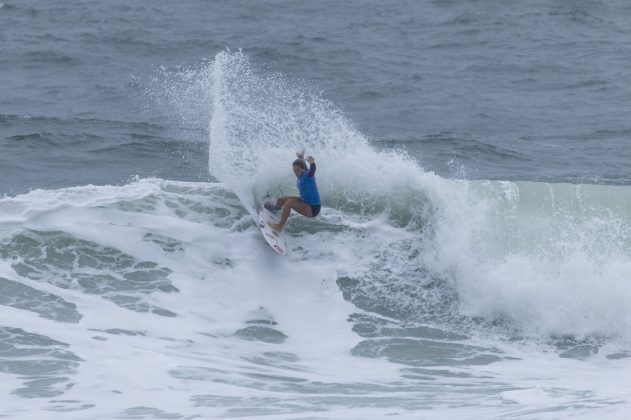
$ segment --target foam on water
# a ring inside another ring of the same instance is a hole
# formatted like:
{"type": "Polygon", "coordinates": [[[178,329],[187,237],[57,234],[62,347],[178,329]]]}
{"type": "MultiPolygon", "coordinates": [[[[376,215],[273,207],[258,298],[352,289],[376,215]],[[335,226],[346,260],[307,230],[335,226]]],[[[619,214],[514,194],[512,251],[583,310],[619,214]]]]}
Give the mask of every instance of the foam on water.
{"type": "MultiPolygon", "coordinates": [[[[331,294],[334,302],[327,307],[322,279],[300,272],[293,264],[261,270],[266,249],[258,246],[259,252],[226,252],[235,239],[254,250],[260,238],[254,229],[230,231],[246,213],[230,193],[220,186],[170,184],[157,181],[144,181],[124,188],[79,188],[68,191],[39,192],[3,202],[3,207],[16,209],[28,202],[39,209],[36,216],[3,233],[10,239],[3,245],[3,253],[10,253],[2,270],[3,277],[50,293],[72,303],[81,317],[64,315],[65,308],[55,301],[41,303],[56,316],[32,310],[11,317],[12,335],[28,337],[34,334],[42,337],[28,339],[46,347],[59,348],[43,360],[59,360],[59,367],[47,372],[34,367],[31,374],[40,378],[66,374],[65,385],[74,385],[80,401],[92,400],[102,394],[115,396],[108,409],[114,412],[139,405],[143,398],[135,392],[147,392],[146,403],[155,408],[156,393],[138,389],[144,383],[168,393],[169,382],[178,378],[190,382],[194,377],[235,376],[239,370],[233,365],[246,356],[252,358],[259,352],[253,350],[259,341],[264,354],[271,352],[270,363],[295,363],[298,359],[291,354],[292,346],[286,346],[275,362],[273,347],[268,344],[288,335],[301,348],[300,341],[324,333],[333,340],[313,354],[314,359],[339,357],[338,346],[347,346],[355,340],[350,332],[330,330],[331,324],[345,323],[345,306],[341,297],[331,294]],[[169,313],[149,311],[142,307],[121,305],[115,299],[103,299],[100,291],[86,289],[82,284],[92,268],[92,279],[97,281],[108,272],[115,277],[118,270],[128,267],[135,269],[135,277],[126,270],[111,288],[114,293],[127,293],[130,301],[161,308],[169,313]],[[288,303],[285,297],[269,291],[269,270],[285,273],[284,290],[311,285],[312,292],[288,303]],[[166,290],[148,287],[159,277],[153,260],[169,266],[168,280],[175,286],[166,290]],[[23,271],[25,278],[18,275],[19,267],[47,267],[49,276],[34,276],[31,269],[23,271]],[[44,239],[51,236],[73,251],[69,254],[44,239]],[[143,286],[130,291],[124,287],[124,279],[143,286]],[[29,237],[25,244],[15,241],[25,232],[29,237]],[[243,259],[260,261],[253,265],[240,263],[243,259]],[[319,321],[310,327],[303,323],[312,318],[319,321]],[[318,319],[325,309],[331,320],[318,319]],[[297,322],[303,324],[292,333],[292,325],[297,322]],[[274,333],[278,323],[285,332],[274,333]],[[97,368],[93,363],[104,363],[107,368],[97,368]],[[65,197],[65,206],[58,206],[61,197],[65,197]],[[306,311],[305,317],[286,314],[293,314],[306,311]],[[259,325],[258,336],[250,328],[259,325]],[[176,363],[178,353],[187,354],[176,363]],[[76,201],[66,199],[70,195],[77,197],[76,201]],[[99,255],[103,261],[90,260],[99,255]],[[214,212],[224,215],[214,219],[214,212]]],[[[47,391],[29,388],[36,398],[60,394],[70,389],[48,384],[47,391]]],[[[16,367],[25,356],[16,352],[14,361],[10,353],[4,354],[8,372],[21,373],[16,367]]],[[[10,304],[5,315],[13,315],[15,305],[10,304]]]]}
{"type": "MultiPolygon", "coordinates": [[[[62,413],[68,418],[215,418],[222,417],[366,419],[396,415],[407,418],[425,414],[455,418],[518,416],[531,419],[602,414],[622,419],[629,407],[629,316],[631,297],[623,283],[629,271],[630,205],[626,187],[449,180],[426,171],[403,152],[377,152],[334,106],[307,88],[276,73],[257,70],[243,53],[222,52],[212,61],[172,83],[166,97],[182,110],[200,105],[208,110],[210,172],[220,183],[190,183],[148,178],[120,186],[89,186],[39,191],[0,200],[0,314],[0,366],[6,398],[0,413],[15,418],[62,413]],[[305,146],[316,158],[324,211],[316,220],[293,217],[287,226],[289,254],[281,258],[265,245],[251,215],[266,190],[280,185],[291,192],[293,150],[305,146]]],[[[184,117],[203,125],[205,111],[189,109],[184,117]]]]}
{"type": "Polygon", "coordinates": [[[524,343],[520,346],[463,335],[457,325],[430,326],[441,320],[419,310],[437,297],[418,270],[415,285],[411,267],[401,266],[417,258],[404,250],[420,238],[416,230],[389,226],[384,216],[358,214],[330,208],[315,227],[294,219],[288,258],[279,258],[265,245],[249,214],[231,190],[222,184],[186,183],[147,179],[120,187],[81,187],[52,191],[40,191],[0,201],[3,216],[0,277],[21,287],[0,308],[5,323],[0,338],[3,348],[1,363],[7,390],[3,413],[15,418],[62,411],[67,418],[237,417],[284,418],[380,418],[387,414],[406,415],[429,408],[457,418],[503,414],[554,418],[553,410],[569,409],[578,414],[607,409],[616,417],[627,404],[622,391],[631,389],[623,370],[630,359],[559,359],[557,352],[544,353],[539,345],[524,343]],[[615,381],[616,389],[593,384],[593,377],[600,383],[615,381]],[[414,296],[425,282],[427,294],[414,296]],[[22,295],[37,306],[23,305],[22,295]]]}

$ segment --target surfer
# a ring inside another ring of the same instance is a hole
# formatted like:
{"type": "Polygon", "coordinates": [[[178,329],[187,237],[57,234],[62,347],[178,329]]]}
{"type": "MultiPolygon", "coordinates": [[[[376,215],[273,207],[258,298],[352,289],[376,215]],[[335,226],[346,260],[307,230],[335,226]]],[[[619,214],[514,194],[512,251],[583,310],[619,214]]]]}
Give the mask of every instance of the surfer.
{"type": "Polygon", "coordinates": [[[276,208],[271,210],[276,210],[281,209],[281,216],[278,224],[268,222],[268,225],[277,232],[281,232],[289,216],[292,209],[304,216],[311,218],[316,217],[319,213],[321,208],[320,199],[315,177],[316,165],[313,156],[307,156],[306,160],[309,164],[309,168],[307,171],[307,165],[304,158],[304,149],[296,153],[298,159],[294,160],[292,164],[293,171],[297,179],[296,184],[301,196],[291,196],[279,198],[276,203],[276,208]]]}

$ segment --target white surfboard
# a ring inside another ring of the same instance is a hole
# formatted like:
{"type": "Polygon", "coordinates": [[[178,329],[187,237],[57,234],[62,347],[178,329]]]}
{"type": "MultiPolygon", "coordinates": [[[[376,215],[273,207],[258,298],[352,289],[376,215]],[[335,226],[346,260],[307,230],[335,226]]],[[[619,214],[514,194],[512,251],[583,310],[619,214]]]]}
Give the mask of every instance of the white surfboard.
{"type": "Polygon", "coordinates": [[[275,214],[266,208],[262,204],[259,209],[258,216],[259,214],[259,227],[267,243],[280,255],[285,255],[286,251],[286,247],[284,238],[282,232],[278,232],[272,229],[267,222],[278,223],[279,219],[280,211],[275,214]]]}

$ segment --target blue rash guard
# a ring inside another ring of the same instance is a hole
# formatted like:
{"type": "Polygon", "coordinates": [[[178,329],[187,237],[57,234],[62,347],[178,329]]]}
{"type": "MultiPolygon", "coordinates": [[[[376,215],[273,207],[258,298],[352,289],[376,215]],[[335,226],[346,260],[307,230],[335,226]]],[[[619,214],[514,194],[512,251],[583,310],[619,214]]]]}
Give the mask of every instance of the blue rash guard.
{"type": "Polygon", "coordinates": [[[303,171],[302,175],[299,177],[297,179],[296,185],[299,191],[302,201],[312,206],[320,206],[320,198],[319,193],[317,187],[315,176],[316,166],[314,162],[310,166],[309,171],[303,171]]]}

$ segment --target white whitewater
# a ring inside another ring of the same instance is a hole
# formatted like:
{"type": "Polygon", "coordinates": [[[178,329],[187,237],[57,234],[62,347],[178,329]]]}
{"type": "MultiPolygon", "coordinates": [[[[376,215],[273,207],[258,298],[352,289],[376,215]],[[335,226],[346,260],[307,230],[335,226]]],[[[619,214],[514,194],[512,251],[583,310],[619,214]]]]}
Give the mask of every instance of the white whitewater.
{"type": "Polygon", "coordinates": [[[210,172],[218,183],[190,183],[148,178],[120,186],[85,186],[55,190],[40,190],[0,200],[0,315],[4,319],[0,339],[3,400],[0,413],[8,418],[159,418],[362,419],[438,417],[457,418],[625,418],[630,408],[629,344],[631,293],[625,281],[631,268],[629,188],[620,187],[454,180],[436,177],[403,153],[379,151],[331,104],[302,85],[272,72],[256,71],[244,53],[222,52],[211,62],[171,84],[167,95],[183,116],[209,124],[210,172]],[[289,255],[279,258],[263,241],[253,218],[255,201],[270,187],[292,188],[291,162],[294,150],[303,146],[316,156],[324,211],[316,221],[293,217],[287,227],[289,255]],[[207,121],[197,104],[212,114],[207,121]]]}

